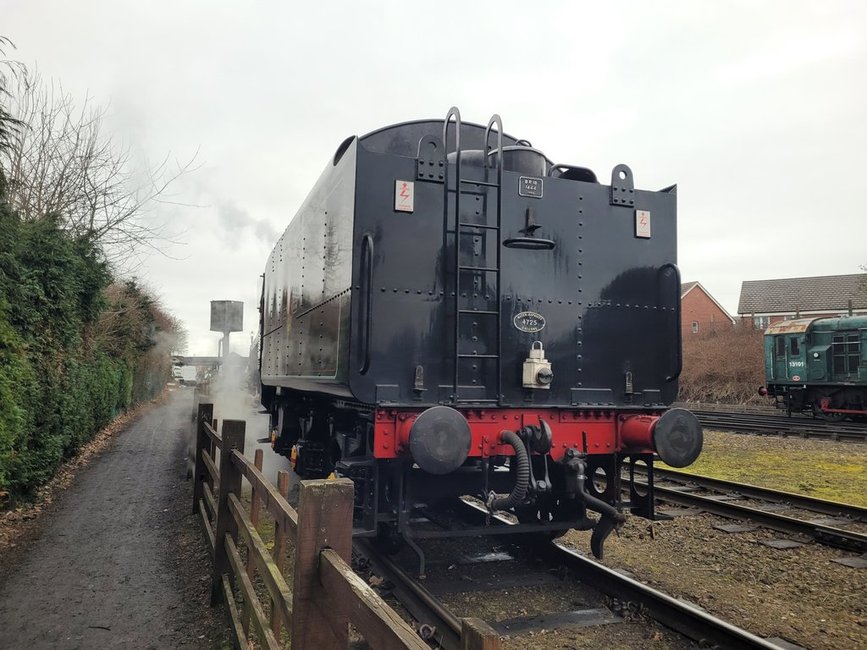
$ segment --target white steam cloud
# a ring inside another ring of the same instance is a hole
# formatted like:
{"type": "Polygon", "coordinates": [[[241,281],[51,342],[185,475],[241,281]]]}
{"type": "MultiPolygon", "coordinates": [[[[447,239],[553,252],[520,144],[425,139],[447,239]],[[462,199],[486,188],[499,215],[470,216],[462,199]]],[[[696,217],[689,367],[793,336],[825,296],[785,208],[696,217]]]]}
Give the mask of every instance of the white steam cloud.
{"type": "Polygon", "coordinates": [[[276,229],[266,219],[258,219],[252,216],[245,210],[239,207],[232,201],[220,203],[217,207],[217,215],[222,231],[227,239],[232,240],[249,232],[254,237],[264,243],[273,244],[277,239],[279,235],[276,229]]]}

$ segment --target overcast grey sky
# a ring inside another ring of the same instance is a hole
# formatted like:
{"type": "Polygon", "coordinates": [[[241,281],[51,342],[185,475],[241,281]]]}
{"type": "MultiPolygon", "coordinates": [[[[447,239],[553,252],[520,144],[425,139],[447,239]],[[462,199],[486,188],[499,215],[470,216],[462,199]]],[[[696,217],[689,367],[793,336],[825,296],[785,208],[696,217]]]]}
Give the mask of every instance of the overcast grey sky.
{"type": "Polygon", "coordinates": [[[455,104],[466,120],[483,122],[496,111],[510,134],[530,140],[554,161],[589,166],[604,180],[617,162],[629,164],[641,189],[679,185],[679,261],[684,281],[698,280],[733,314],[743,279],[856,273],[866,261],[867,210],[863,207],[867,160],[867,2],[433,2],[289,2],[0,0],[0,32],[18,45],[13,57],[57,80],[78,97],[109,105],[106,125],[142,159],[156,163],[167,154],[186,160],[198,150],[199,170],[183,179],[172,200],[201,207],[163,206],[158,209],[182,234],[167,256],[151,255],[139,273],[190,330],[190,353],[214,355],[219,335],[208,332],[209,299],[245,300],[245,333],[235,336],[232,348],[244,355],[256,324],[257,280],[272,246],[343,138],[409,119],[443,116],[455,104]]]}

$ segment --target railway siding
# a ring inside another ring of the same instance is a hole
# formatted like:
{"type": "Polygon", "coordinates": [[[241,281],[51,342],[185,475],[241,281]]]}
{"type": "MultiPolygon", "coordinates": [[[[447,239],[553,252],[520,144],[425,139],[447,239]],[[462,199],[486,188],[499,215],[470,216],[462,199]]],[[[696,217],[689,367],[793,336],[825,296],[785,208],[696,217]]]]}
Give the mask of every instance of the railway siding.
{"type": "Polygon", "coordinates": [[[810,497],[867,507],[867,446],[856,442],[835,442],[828,440],[755,436],[705,429],[703,453],[693,465],[680,471],[801,494],[810,497]]]}
{"type": "MultiPolygon", "coordinates": [[[[604,564],[611,569],[627,571],[638,580],[666,593],[685,598],[711,613],[765,638],[779,637],[801,646],[821,650],[847,650],[857,647],[867,647],[867,624],[862,595],[867,589],[867,570],[851,568],[833,561],[854,556],[850,552],[813,543],[782,550],[764,545],[781,537],[779,533],[759,527],[741,527],[741,532],[728,533],[716,528],[721,525],[732,524],[730,520],[706,514],[688,514],[669,521],[648,522],[632,517],[607,547],[604,564]]],[[[567,547],[581,549],[586,543],[586,533],[572,531],[561,540],[567,547]]]]}
{"type": "Polygon", "coordinates": [[[860,442],[867,442],[867,423],[846,421],[834,423],[818,420],[810,416],[805,416],[796,414],[790,417],[777,413],[706,411],[694,411],[702,426],[713,429],[755,434],[786,437],[791,436],[839,441],[860,442]]]}

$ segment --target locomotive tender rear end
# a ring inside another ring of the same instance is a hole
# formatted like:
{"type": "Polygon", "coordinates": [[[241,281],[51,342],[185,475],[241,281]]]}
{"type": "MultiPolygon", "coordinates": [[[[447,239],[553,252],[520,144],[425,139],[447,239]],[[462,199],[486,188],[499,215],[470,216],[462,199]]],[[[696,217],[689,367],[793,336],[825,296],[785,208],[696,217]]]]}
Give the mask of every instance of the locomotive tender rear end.
{"type": "MultiPolygon", "coordinates": [[[[680,369],[679,274],[676,265],[676,188],[655,192],[635,189],[630,168],[615,166],[610,185],[600,184],[590,169],[554,164],[527,143],[504,134],[497,115],[486,127],[461,122],[456,108],[446,118],[393,125],[342,144],[272,252],[265,269],[260,323],[262,402],[272,415],[274,449],[291,457],[297,473],[304,479],[338,473],[356,481],[356,533],[408,539],[425,535],[410,524],[413,507],[465,495],[483,496],[491,509],[513,510],[527,531],[559,533],[571,527],[594,528],[593,551],[599,555],[605,537],[619,521],[621,464],[646,463],[651,484],[654,451],[671,465],[684,466],[698,457],[702,435],[694,415],[681,409],[665,410],[676,396],[680,369]],[[599,522],[586,517],[587,507],[603,514],[599,522]]],[[[653,517],[653,487],[644,495],[633,491],[628,506],[636,513],[653,517]]]]}

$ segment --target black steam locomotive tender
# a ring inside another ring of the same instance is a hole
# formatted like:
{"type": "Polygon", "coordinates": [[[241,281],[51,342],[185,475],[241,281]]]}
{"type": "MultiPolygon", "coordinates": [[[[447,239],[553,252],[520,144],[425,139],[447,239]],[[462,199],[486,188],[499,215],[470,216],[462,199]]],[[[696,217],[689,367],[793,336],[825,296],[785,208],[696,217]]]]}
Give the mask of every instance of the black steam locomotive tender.
{"type": "Polygon", "coordinates": [[[593,529],[591,551],[601,558],[605,537],[624,520],[623,510],[653,519],[653,458],[678,468],[691,464],[702,450],[702,432],[695,416],[684,409],[667,409],[676,396],[681,365],[680,279],[676,261],[676,187],[653,191],[635,190],[630,167],[617,165],[607,186],[588,168],[553,163],[527,141],[506,135],[496,114],[485,127],[463,121],[454,107],[444,120],[411,121],[344,140],[272,252],[265,267],[260,320],[262,403],[271,415],[273,449],[288,456],[300,478],[347,477],[355,482],[355,535],[378,536],[390,544],[406,541],[419,552],[415,539],[451,533],[415,524],[417,509],[433,510],[464,495],[480,498],[491,512],[509,511],[520,523],[453,534],[531,533],[552,538],[569,529],[593,529]],[[649,488],[621,493],[621,472],[645,465],[649,488]]]}

